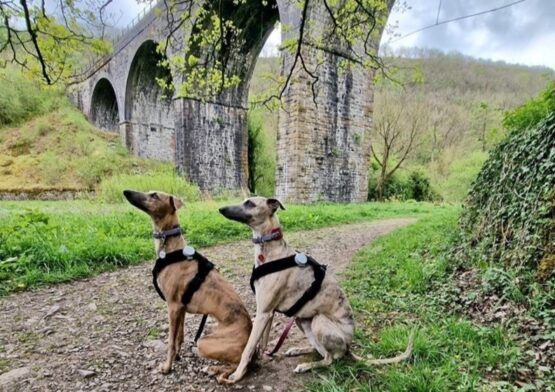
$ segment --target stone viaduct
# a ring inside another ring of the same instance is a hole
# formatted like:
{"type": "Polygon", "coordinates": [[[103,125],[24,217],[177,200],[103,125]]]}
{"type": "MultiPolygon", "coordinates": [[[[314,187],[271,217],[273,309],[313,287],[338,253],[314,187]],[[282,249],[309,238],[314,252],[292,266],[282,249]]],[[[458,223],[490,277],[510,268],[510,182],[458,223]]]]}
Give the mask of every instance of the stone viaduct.
{"type": "MultiPolygon", "coordinates": [[[[115,43],[112,54],[98,61],[72,90],[71,97],[94,124],[108,131],[118,132],[128,149],[138,156],[173,162],[181,173],[205,190],[245,189],[247,181],[247,112],[249,83],[258,55],[277,21],[291,28],[282,29],[282,40],[297,36],[302,14],[295,0],[248,0],[233,12],[246,14],[240,7],[247,7],[248,18],[243,18],[243,28],[248,30],[250,38],[236,62],[242,78],[240,85],[208,101],[189,98],[167,97],[157,83],[156,78],[171,78],[178,81],[180,76],[156,65],[161,58],[155,46],[169,35],[162,2],[149,11],[115,43]]],[[[311,88],[312,78],[299,67],[284,94],[280,111],[277,146],[276,196],[286,201],[309,202],[318,200],[335,201],[365,201],[367,193],[367,172],[370,149],[370,137],[373,103],[372,73],[367,71],[340,70],[340,57],[333,52],[304,46],[304,57],[309,66],[314,65],[314,73],[319,77],[314,100],[311,88]]],[[[329,21],[321,0],[313,0],[307,12],[306,30],[321,30],[329,21]]],[[[282,71],[292,64],[293,55],[285,51],[282,55],[282,71]]],[[[380,30],[375,42],[376,48],[381,34],[380,30]]],[[[183,40],[188,38],[184,31],[183,40]]]]}

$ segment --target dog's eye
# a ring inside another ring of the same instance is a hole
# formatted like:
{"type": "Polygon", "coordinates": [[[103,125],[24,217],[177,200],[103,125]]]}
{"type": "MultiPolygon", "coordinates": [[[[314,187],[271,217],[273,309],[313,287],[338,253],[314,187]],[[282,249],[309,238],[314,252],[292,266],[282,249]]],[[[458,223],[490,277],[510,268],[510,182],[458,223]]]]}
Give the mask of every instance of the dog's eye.
{"type": "Polygon", "coordinates": [[[255,207],[254,203],[252,201],[248,200],[247,200],[244,202],[244,206],[247,208],[251,208],[255,207]]]}
{"type": "Polygon", "coordinates": [[[157,193],[155,192],[151,194],[151,198],[152,197],[157,200],[159,199],[159,197],[157,193]]]}

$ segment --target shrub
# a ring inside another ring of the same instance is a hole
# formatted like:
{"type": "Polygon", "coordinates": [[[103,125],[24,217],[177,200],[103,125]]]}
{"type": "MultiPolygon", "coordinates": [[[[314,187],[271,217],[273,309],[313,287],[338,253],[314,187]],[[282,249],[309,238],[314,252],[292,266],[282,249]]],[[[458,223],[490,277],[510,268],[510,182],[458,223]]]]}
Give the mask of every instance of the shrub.
{"type": "Polygon", "coordinates": [[[535,126],[551,113],[555,112],[555,80],[543,91],[535,98],[527,102],[506,115],[503,121],[503,125],[511,132],[520,132],[535,126]]]}
{"type": "Polygon", "coordinates": [[[550,237],[555,229],[553,215],[555,211],[555,126],[555,113],[552,113],[534,128],[513,133],[493,150],[474,183],[466,201],[461,220],[461,244],[457,252],[464,258],[492,263],[500,262],[512,267],[537,268],[539,260],[543,257],[551,241],[550,237]]]}
{"type": "Polygon", "coordinates": [[[437,193],[432,189],[429,178],[421,171],[415,170],[410,173],[408,181],[408,192],[410,196],[409,198],[419,201],[432,201],[437,199],[438,197],[437,193]]]}
{"type": "Polygon", "coordinates": [[[65,100],[61,92],[52,88],[42,87],[35,83],[27,79],[18,71],[13,67],[9,66],[0,70],[0,103],[0,127],[16,125],[34,116],[46,113],[56,108],[61,100],[65,100]]]}
{"type": "Polygon", "coordinates": [[[188,182],[177,174],[172,167],[167,166],[161,169],[141,174],[128,174],[116,175],[101,181],[97,189],[97,195],[100,200],[110,203],[118,203],[124,201],[122,194],[124,189],[131,189],[145,192],[152,190],[160,190],[177,196],[187,201],[195,201],[200,199],[200,193],[198,187],[188,182]]]}
{"type": "MultiPolygon", "coordinates": [[[[384,195],[385,199],[407,200],[412,199],[418,201],[433,201],[440,198],[437,192],[433,190],[429,179],[425,173],[420,170],[416,169],[406,173],[396,171],[387,181],[384,188],[384,195]]],[[[378,195],[376,190],[377,184],[377,168],[372,166],[369,173],[368,180],[368,200],[378,200],[378,195]]]]}

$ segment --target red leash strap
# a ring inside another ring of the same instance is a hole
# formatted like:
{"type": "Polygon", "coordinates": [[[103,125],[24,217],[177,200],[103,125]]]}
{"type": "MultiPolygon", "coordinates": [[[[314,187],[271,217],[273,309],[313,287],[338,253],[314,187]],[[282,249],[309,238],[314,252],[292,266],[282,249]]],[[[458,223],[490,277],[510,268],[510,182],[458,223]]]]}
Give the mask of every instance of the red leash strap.
{"type": "Polygon", "coordinates": [[[295,321],[295,317],[292,317],[287,324],[280,337],[276,345],[272,351],[270,352],[266,352],[266,355],[270,356],[270,357],[277,353],[287,337],[295,321]]]}

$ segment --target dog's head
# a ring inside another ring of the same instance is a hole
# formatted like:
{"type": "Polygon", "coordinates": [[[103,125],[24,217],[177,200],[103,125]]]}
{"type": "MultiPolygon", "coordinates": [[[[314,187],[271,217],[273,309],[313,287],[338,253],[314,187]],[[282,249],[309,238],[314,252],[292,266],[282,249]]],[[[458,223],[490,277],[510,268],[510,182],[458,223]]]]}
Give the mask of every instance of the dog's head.
{"type": "Polygon", "coordinates": [[[252,197],[247,199],[242,203],[238,205],[233,205],[220,208],[219,212],[227,218],[233,220],[243,223],[256,230],[267,225],[273,221],[278,219],[275,216],[276,211],[280,208],[285,211],[285,209],[281,202],[277,199],[273,198],[257,197],[252,197]]]}
{"type": "Polygon", "coordinates": [[[171,217],[176,216],[176,211],[183,206],[183,202],[178,198],[163,192],[156,191],[146,192],[141,192],[130,190],[124,190],[123,194],[130,203],[134,206],[148,214],[153,220],[155,224],[159,223],[171,217]]]}

